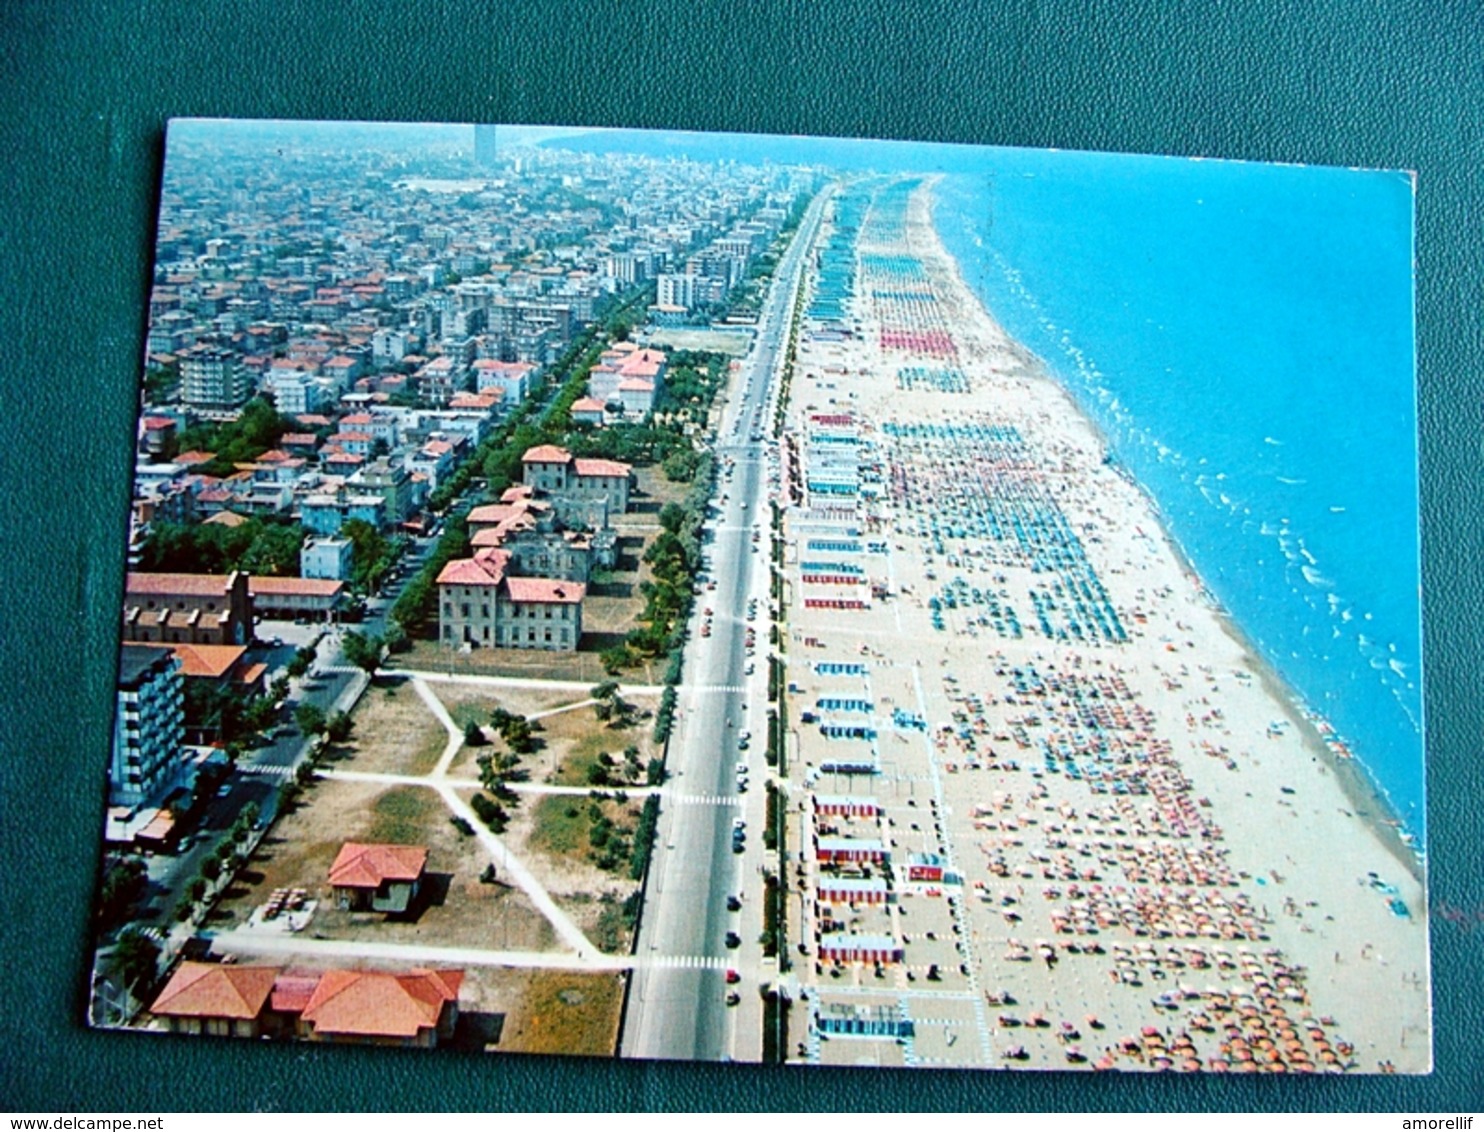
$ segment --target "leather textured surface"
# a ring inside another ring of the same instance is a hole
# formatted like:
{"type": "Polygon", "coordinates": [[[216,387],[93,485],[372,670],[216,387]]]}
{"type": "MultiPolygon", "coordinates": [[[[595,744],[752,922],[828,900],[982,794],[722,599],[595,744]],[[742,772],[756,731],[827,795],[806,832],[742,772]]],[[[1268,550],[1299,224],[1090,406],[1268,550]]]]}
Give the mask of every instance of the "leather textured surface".
{"type": "Polygon", "coordinates": [[[1484,760],[1480,760],[1481,531],[1481,230],[1477,213],[1484,156],[1484,9],[1470,0],[1322,0],[1320,4],[1061,0],[993,2],[795,2],[471,3],[419,0],[332,5],[293,0],[9,2],[0,13],[4,68],[0,194],[0,481],[5,502],[0,570],[0,980],[0,1106],[22,1110],[675,1108],[1449,1110],[1484,1104],[1484,998],[1477,990],[1484,967],[1484,760]],[[914,138],[1407,168],[1418,172],[1418,331],[1436,1067],[1431,1077],[1301,1080],[952,1072],[812,1071],[304,1048],[88,1032],[82,1025],[88,909],[95,886],[135,399],[165,120],[177,115],[572,123],[914,138]]]}

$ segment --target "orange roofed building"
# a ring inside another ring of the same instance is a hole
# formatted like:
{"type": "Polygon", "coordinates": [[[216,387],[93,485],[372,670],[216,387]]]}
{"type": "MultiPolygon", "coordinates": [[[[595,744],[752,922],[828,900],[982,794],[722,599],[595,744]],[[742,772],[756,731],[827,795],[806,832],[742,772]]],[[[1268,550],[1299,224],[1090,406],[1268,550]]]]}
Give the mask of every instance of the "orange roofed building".
{"type": "Polygon", "coordinates": [[[464,971],[416,969],[404,974],[363,971],[329,971],[320,980],[301,1015],[300,1034],[311,1040],[347,1042],[432,1048],[453,1035],[458,1015],[458,998],[464,971]]]}
{"type": "Polygon", "coordinates": [[[188,961],[181,963],[150,1008],[150,1014],[174,1032],[251,1038],[296,1036],[307,1040],[410,1046],[430,1048],[452,1037],[457,1022],[464,971],[416,968],[400,973],[334,970],[319,974],[286,972],[277,968],[188,961]]]}
{"type": "Polygon", "coordinates": [[[130,572],[126,576],[126,590],[123,614],[123,640],[159,644],[244,645],[252,639],[253,612],[248,575],[237,571],[228,575],[130,572]]]}
{"type": "Polygon", "coordinates": [[[150,1008],[150,1013],[166,1022],[171,1032],[255,1038],[264,1033],[266,1009],[278,970],[270,967],[239,966],[187,961],[181,964],[150,1008]]]}
{"type": "Polygon", "coordinates": [[[522,458],[524,484],[550,496],[564,521],[596,527],[606,526],[608,513],[623,514],[628,508],[632,469],[629,464],[605,459],[575,457],[566,449],[553,445],[539,445],[526,450],[522,458]]]}
{"type": "Polygon", "coordinates": [[[329,880],[339,907],[347,910],[404,913],[417,896],[426,866],[428,851],[426,847],[385,844],[349,843],[343,844],[329,871],[329,880]]]}
{"type": "Polygon", "coordinates": [[[438,576],[440,611],[440,639],[448,646],[491,647],[575,651],[582,635],[582,606],[587,586],[577,581],[539,577],[519,577],[511,575],[512,552],[494,546],[477,550],[471,558],[448,562],[438,576]]]}

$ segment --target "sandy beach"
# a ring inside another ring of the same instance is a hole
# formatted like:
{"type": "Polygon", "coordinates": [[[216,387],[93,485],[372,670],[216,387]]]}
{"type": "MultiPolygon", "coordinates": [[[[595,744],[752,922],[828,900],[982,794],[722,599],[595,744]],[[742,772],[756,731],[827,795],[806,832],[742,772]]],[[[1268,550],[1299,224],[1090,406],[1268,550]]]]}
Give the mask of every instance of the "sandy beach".
{"type": "Polygon", "coordinates": [[[863,202],[856,223],[836,222],[823,238],[857,253],[850,295],[839,317],[804,316],[783,428],[785,694],[791,959],[788,1057],[801,1062],[1278,1073],[1428,1071],[1430,1062],[1427,908],[1421,868],[1354,763],[1243,639],[1166,534],[1151,500],[1109,460],[1100,434],[1035,359],[1009,339],[969,289],[931,226],[931,183],[851,189],[863,202]]]}

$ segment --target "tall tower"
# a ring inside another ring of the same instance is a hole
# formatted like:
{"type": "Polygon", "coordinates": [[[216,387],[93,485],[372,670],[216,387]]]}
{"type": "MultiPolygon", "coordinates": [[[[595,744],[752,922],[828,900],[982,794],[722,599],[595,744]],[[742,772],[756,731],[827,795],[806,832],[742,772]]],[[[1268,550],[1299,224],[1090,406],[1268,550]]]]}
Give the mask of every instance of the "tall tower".
{"type": "Polygon", "coordinates": [[[476,164],[485,167],[493,167],[495,163],[497,150],[496,141],[496,126],[491,124],[474,125],[474,156],[476,164]]]}

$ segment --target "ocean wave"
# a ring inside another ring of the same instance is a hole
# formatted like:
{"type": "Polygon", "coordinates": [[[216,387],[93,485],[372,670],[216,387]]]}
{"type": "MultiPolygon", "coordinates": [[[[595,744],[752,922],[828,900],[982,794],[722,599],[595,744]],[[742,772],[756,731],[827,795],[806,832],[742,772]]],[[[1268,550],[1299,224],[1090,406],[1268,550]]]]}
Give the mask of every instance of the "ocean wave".
{"type": "Polygon", "coordinates": [[[1327,590],[1333,587],[1334,583],[1325,577],[1312,565],[1301,566],[1301,572],[1308,583],[1314,587],[1327,590]]]}

